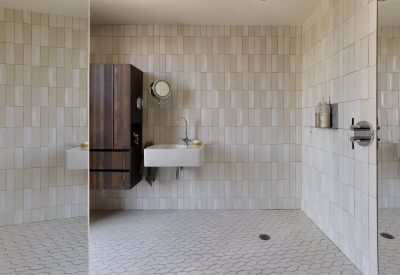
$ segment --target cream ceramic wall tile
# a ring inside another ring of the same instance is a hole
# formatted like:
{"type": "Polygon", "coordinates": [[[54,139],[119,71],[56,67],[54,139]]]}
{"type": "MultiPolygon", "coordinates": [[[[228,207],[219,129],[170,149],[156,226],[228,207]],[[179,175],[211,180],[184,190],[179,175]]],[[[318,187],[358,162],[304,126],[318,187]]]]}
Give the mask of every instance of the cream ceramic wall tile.
{"type": "MultiPolygon", "coordinates": [[[[378,74],[386,83],[378,86],[378,116],[379,124],[383,130],[382,134],[383,138],[380,143],[381,150],[378,151],[378,163],[380,167],[378,174],[378,196],[379,208],[390,208],[399,207],[394,203],[390,203],[397,200],[400,194],[394,191],[399,189],[398,173],[392,173],[391,170],[397,165],[396,156],[392,153],[396,151],[395,146],[396,140],[400,137],[396,125],[399,125],[398,120],[399,113],[398,108],[399,79],[398,74],[399,70],[397,67],[399,57],[398,44],[398,40],[395,35],[393,27],[380,27],[378,31],[378,43],[381,47],[378,58],[381,62],[384,61],[384,65],[378,66],[378,74]]],[[[371,73],[377,72],[373,70],[371,73]]],[[[372,44],[374,40],[369,43],[372,44]]]]}
{"type": "MultiPolygon", "coordinates": [[[[178,136],[183,135],[183,127],[174,127],[174,121],[180,116],[187,117],[189,124],[188,134],[194,138],[199,138],[206,142],[207,160],[202,168],[184,169],[182,185],[199,189],[216,187],[216,192],[203,196],[201,192],[177,192],[177,208],[182,209],[241,209],[290,208],[299,209],[301,204],[300,193],[294,195],[301,184],[301,169],[295,169],[296,165],[300,168],[301,154],[300,147],[296,149],[296,143],[301,144],[301,135],[296,135],[296,130],[289,127],[301,126],[301,119],[295,121],[296,109],[301,113],[301,104],[296,104],[296,96],[301,94],[300,85],[296,85],[296,72],[300,77],[301,63],[300,27],[242,26],[151,26],[143,25],[131,26],[93,25],[91,29],[91,62],[120,62],[133,64],[149,75],[145,77],[145,86],[155,79],[165,77],[177,91],[171,102],[165,106],[149,106],[144,114],[144,139],[160,143],[178,143],[178,136]],[[253,190],[264,190],[265,180],[271,178],[271,172],[264,173],[264,163],[279,167],[279,179],[284,179],[284,169],[290,170],[282,198],[278,204],[278,192],[268,194],[270,202],[266,203],[267,195],[257,193],[253,190]],[[236,184],[249,179],[251,183],[246,182],[247,190],[244,194],[235,191],[236,184]],[[192,199],[210,199],[209,205],[195,203],[192,199]],[[273,125],[275,128],[268,128],[268,133],[261,134],[260,127],[273,125]],[[261,143],[274,144],[261,152],[261,143]],[[278,32],[282,48],[278,54],[278,32]],[[278,148],[286,152],[278,157],[278,148]],[[270,157],[272,147],[276,157],[270,157]],[[288,39],[297,35],[298,39],[288,39]],[[122,59],[117,56],[125,54],[122,59]],[[240,202],[234,207],[236,200],[240,202]],[[297,181],[290,182],[289,178],[297,181]],[[267,157],[263,154],[267,150],[267,157]]],[[[137,209],[164,209],[167,194],[163,191],[159,193],[160,203],[154,203],[153,195],[158,192],[155,184],[153,189],[142,182],[133,189],[134,194],[127,206],[137,209]]],[[[173,169],[161,169],[159,176],[160,187],[168,189],[177,184],[173,169]]],[[[95,208],[114,207],[111,203],[106,202],[109,196],[106,192],[97,204],[92,204],[95,208]]],[[[80,113],[73,112],[73,123],[80,123],[80,113]]],[[[125,197],[124,192],[120,192],[117,197],[125,197]]]]}
{"type": "MultiPolygon", "coordinates": [[[[372,0],[368,2],[338,2],[323,1],[303,25],[302,32],[303,70],[302,74],[303,100],[304,107],[303,112],[302,147],[303,160],[302,169],[302,209],[330,238],[364,274],[377,274],[377,253],[370,253],[366,247],[372,245],[370,235],[378,234],[376,220],[370,221],[368,214],[369,202],[376,202],[376,197],[370,192],[368,187],[361,184],[364,180],[376,188],[374,177],[359,178],[354,176],[364,172],[369,175],[376,170],[374,156],[369,157],[368,151],[356,145],[355,150],[351,150],[348,140],[351,134],[347,129],[352,116],[357,121],[363,119],[369,120],[376,128],[374,114],[369,114],[376,104],[375,77],[374,71],[376,56],[375,46],[376,36],[376,11],[377,1],[372,0]],[[321,98],[329,96],[333,103],[338,103],[343,117],[338,130],[327,130],[309,129],[313,124],[314,107],[321,98]],[[345,200],[336,194],[346,185],[350,185],[345,200]],[[343,242],[351,243],[351,249],[344,247],[343,242]],[[327,203],[330,207],[324,206],[321,202],[327,203]],[[337,11],[339,6],[344,13],[337,11]],[[343,176],[339,173],[344,168],[343,176]]],[[[387,91],[383,94],[386,105],[390,96],[387,91]]],[[[386,41],[383,48],[387,50],[386,41]]]]}
{"type": "MultiPolygon", "coordinates": [[[[49,193],[47,188],[49,185],[62,187],[65,183],[77,188],[77,196],[86,194],[87,182],[78,178],[69,180],[69,172],[65,172],[63,156],[66,148],[72,146],[73,132],[72,127],[72,108],[63,108],[75,106],[81,108],[78,125],[82,125],[74,139],[74,147],[87,138],[87,114],[86,85],[82,79],[86,73],[87,44],[81,43],[78,65],[82,70],[77,73],[75,85],[79,88],[74,98],[72,87],[72,69],[70,74],[65,72],[64,67],[72,68],[72,55],[66,48],[73,40],[64,34],[71,33],[75,21],[68,17],[15,10],[7,10],[6,21],[0,23],[1,34],[0,41],[8,43],[0,43],[0,102],[6,103],[0,109],[0,150],[0,178],[8,175],[4,181],[14,198],[6,210],[7,224],[26,222],[66,217],[62,211],[71,207],[68,203],[60,198],[57,201],[58,208],[49,208],[49,193]],[[48,165],[56,169],[49,172],[48,165]],[[34,213],[42,213],[40,219],[34,213]],[[70,83],[69,89],[63,88],[70,83]]],[[[88,215],[85,209],[86,201],[82,200],[75,216],[88,215]]],[[[80,39],[85,36],[87,19],[78,19],[78,26],[83,32],[80,39]]],[[[51,195],[51,201],[58,198],[51,195]]]]}

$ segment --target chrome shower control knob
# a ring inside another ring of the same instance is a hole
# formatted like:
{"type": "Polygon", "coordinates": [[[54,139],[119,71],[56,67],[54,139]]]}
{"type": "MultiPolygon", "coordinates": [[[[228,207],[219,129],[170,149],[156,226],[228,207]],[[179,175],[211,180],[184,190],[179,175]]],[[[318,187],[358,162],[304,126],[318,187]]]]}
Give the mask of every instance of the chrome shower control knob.
{"type": "Polygon", "coordinates": [[[371,145],[374,139],[374,131],[373,127],[369,122],[365,121],[361,121],[356,124],[354,124],[354,118],[352,118],[352,125],[350,126],[350,130],[354,132],[354,136],[350,137],[350,141],[352,144],[352,148],[354,151],[354,144],[355,142],[364,147],[371,145]]]}

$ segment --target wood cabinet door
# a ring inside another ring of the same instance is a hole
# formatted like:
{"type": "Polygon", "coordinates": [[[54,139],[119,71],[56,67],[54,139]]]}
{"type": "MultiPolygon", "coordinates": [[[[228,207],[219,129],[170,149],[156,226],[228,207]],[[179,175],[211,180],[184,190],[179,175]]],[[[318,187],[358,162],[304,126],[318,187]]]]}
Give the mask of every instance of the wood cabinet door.
{"type": "Polygon", "coordinates": [[[129,151],[125,152],[113,151],[90,151],[90,169],[103,170],[131,170],[131,154],[129,151]]]}
{"type": "Polygon", "coordinates": [[[89,133],[89,143],[90,149],[113,149],[114,142],[113,129],[114,98],[113,93],[113,64],[90,64],[90,95],[89,116],[90,126],[89,133]]]}
{"type": "Polygon", "coordinates": [[[130,189],[130,172],[120,172],[114,171],[116,172],[102,171],[96,171],[94,172],[90,172],[90,189],[116,190],[126,190],[130,189]]]}
{"type": "Polygon", "coordinates": [[[131,136],[130,115],[130,102],[131,80],[131,65],[114,65],[114,136],[113,149],[129,149],[130,147],[131,136]]]}

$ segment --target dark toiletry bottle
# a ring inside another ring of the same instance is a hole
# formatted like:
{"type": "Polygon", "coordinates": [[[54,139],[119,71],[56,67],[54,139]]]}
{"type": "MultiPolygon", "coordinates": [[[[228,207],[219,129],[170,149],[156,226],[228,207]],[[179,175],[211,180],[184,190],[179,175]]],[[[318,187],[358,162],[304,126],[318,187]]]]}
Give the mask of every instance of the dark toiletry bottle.
{"type": "Polygon", "coordinates": [[[133,134],[134,136],[134,144],[137,145],[139,144],[139,135],[134,132],[133,134]]]}

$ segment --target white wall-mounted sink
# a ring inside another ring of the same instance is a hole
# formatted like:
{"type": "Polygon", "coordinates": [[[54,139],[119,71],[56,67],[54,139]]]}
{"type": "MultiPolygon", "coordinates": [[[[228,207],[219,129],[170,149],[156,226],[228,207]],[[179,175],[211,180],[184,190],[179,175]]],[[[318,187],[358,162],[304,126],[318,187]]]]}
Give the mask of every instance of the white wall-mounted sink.
{"type": "Polygon", "coordinates": [[[89,150],[90,149],[86,148],[77,147],[72,149],[66,150],[66,156],[65,154],[66,159],[65,164],[66,162],[66,169],[68,170],[81,169],[88,169],[89,155],[89,150]]]}
{"type": "Polygon", "coordinates": [[[187,146],[183,145],[167,144],[162,145],[154,145],[149,147],[144,150],[144,166],[149,167],[195,167],[202,166],[204,162],[204,156],[205,152],[204,145],[198,146],[189,145],[187,146]]]}

